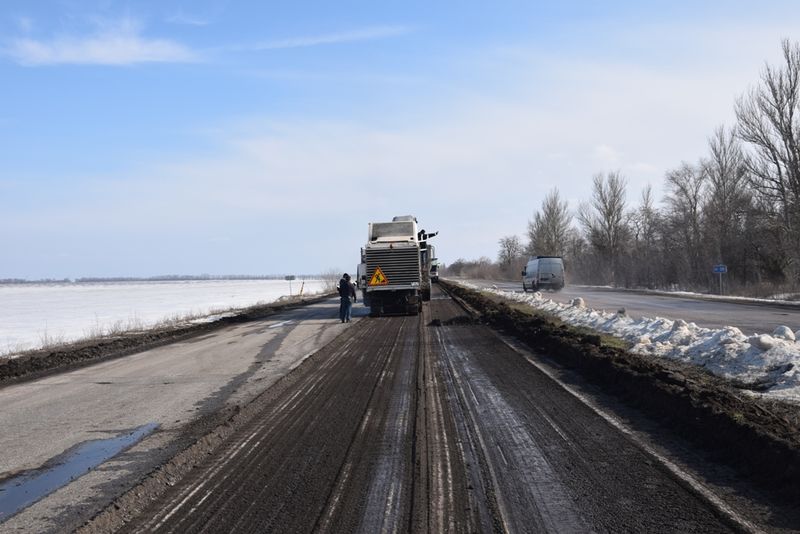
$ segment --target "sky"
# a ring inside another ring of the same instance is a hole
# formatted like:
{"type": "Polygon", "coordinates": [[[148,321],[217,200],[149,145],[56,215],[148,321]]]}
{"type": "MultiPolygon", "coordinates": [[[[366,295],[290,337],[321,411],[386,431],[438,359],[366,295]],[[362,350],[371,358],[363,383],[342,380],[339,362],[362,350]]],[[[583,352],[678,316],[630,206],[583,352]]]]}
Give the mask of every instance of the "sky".
{"type": "Polygon", "coordinates": [[[756,84],[766,63],[779,63],[781,39],[800,40],[800,10],[794,1],[614,2],[576,1],[308,2],[224,1],[4,0],[0,8],[0,278],[60,278],[178,274],[292,274],[355,270],[369,223],[411,213],[428,232],[440,231],[433,243],[445,265],[459,258],[496,257],[500,237],[525,234],[527,223],[554,187],[574,210],[590,196],[593,175],[619,170],[626,179],[631,208],[649,183],[661,198],[665,171],[706,156],[708,138],[719,125],[734,125],[734,100],[756,84]]]}

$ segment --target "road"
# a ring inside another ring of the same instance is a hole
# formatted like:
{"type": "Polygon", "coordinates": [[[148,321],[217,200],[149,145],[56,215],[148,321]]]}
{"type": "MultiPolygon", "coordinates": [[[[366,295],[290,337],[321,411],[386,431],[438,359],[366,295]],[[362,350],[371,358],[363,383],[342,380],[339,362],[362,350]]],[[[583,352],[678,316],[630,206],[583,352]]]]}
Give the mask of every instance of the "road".
{"type": "MultiPolygon", "coordinates": [[[[682,319],[707,328],[720,328],[724,326],[735,326],[748,336],[757,333],[772,333],[776,326],[786,325],[795,330],[800,329],[800,305],[794,306],[759,302],[706,300],[684,296],[675,296],[628,291],[621,291],[608,288],[588,286],[568,286],[557,292],[545,291],[543,297],[567,304],[572,298],[582,297],[588,307],[610,311],[615,311],[624,308],[627,314],[633,318],[648,317],[662,317],[673,320],[682,319]]],[[[494,286],[502,290],[522,292],[521,283],[478,280],[465,280],[474,285],[487,288],[494,286]]]]}
{"type": "Polygon", "coordinates": [[[341,325],[335,318],[335,300],[319,304],[100,365],[0,391],[0,402],[14,403],[4,413],[2,445],[13,451],[4,465],[5,472],[38,466],[98,432],[113,435],[154,422],[158,426],[137,444],[0,524],[0,532],[59,532],[72,530],[118,497],[116,506],[106,508],[109,523],[89,525],[85,532],[116,530],[127,532],[726,532],[741,530],[774,530],[780,510],[728,502],[730,495],[719,495],[701,483],[705,475],[672,463],[618,419],[558,380],[557,374],[535,355],[507,342],[486,326],[465,324],[463,309],[437,290],[420,317],[367,318],[359,306],[355,322],[341,325]],[[181,419],[202,420],[196,409],[212,414],[232,405],[241,407],[221,427],[228,431],[217,447],[201,448],[208,438],[196,438],[183,476],[167,476],[156,489],[136,482],[160,462],[167,462],[164,473],[173,473],[172,455],[187,432],[181,419]],[[132,507],[124,497],[139,498],[132,507]]]}
{"type": "Polygon", "coordinates": [[[422,316],[367,319],[320,350],[291,375],[283,390],[259,401],[258,411],[223,447],[201,460],[195,469],[124,526],[122,532],[492,532],[734,532],[719,510],[668,470],[646,450],[489,330],[478,325],[460,325],[464,311],[444,295],[436,294],[422,316]]]}
{"type": "MultiPolygon", "coordinates": [[[[244,405],[297,366],[310,354],[325,345],[353,324],[342,324],[336,319],[338,303],[330,301],[284,312],[268,320],[242,324],[180,342],[70,372],[0,389],[0,479],[61,463],[79,448],[102,439],[114,439],[151,424],[158,429],[126,452],[51,494],[0,525],[0,531],[59,532],[81,524],[99,507],[106,505],[114,494],[129,487],[156,465],[204,431],[202,420],[210,418],[209,425],[219,411],[244,405]]],[[[12,511],[3,507],[4,492],[0,490],[0,521],[12,511]]],[[[355,307],[354,313],[357,317],[367,314],[363,307],[355,307]]]]}

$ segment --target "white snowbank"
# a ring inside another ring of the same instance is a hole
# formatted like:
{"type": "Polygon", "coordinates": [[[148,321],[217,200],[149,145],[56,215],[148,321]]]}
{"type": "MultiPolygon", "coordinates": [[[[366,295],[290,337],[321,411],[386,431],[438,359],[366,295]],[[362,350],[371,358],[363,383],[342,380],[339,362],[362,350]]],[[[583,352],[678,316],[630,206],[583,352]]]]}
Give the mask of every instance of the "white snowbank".
{"type": "MultiPolygon", "coordinates": [[[[679,319],[649,318],[633,319],[621,313],[596,310],[579,298],[566,305],[545,298],[538,292],[530,294],[492,289],[483,289],[504,298],[523,303],[552,314],[572,325],[587,327],[622,338],[631,343],[633,352],[652,356],[670,358],[704,367],[714,374],[748,383],[762,384],[766,395],[796,402],[800,401],[800,347],[791,328],[781,325],[771,334],[757,334],[748,338],[737,327],[729,326],[719,329],[702,328],[679,319]]],[[[465,284],[476,290],[481,290],[477,286],[465,284]]]]}

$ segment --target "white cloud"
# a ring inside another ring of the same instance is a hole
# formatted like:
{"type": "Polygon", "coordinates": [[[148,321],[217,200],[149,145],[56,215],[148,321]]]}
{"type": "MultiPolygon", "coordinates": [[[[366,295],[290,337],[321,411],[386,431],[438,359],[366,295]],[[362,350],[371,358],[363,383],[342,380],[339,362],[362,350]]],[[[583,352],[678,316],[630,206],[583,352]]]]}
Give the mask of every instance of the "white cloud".
{"type": "Polygon", "coordinates": [[[418,85],[426,82],[423,77],[407,75],[378,73],[370,70],[364,71],[355,70],[333,69],[328,71],[316,70],[270,69],[247,69],[241,71],[242,74],[253,78],[308,83],[349,82],[363,84],[402,85],[418,85]]]}
{"type": "Polygon", "coordinates": [[[21,65],[31,66],[64,64],[111,65],[116,66],[152,62],[186,62],[198,60],[197,55],[184,45],[165,39],[149,39],[142,36],[138,23],[130,19],[125,19],[115,24],[104,24],[94,35],[84,36],[57,36],[50,40],[37,40],[30,38],[20,38],[12,40],[10,46],[5,49],[5,53],[21,65]]]}
{"type": "Polygon", "coordinates": [[[200,26],[206,26],[210,24],[210,20],[197,16],[188,14],[181,11],[170,16],[166,19],[168,23],[183,25],[202,27],[200,26]]]}
{"type": "Polygon", "coordinates": [[[412,32],[411,28],[404,26],[373,26],[349,31],[329,33],[310,36],[301,36],[259,43],[246,48],[254,50],[266,50],[292,48],[307,47],[361,41],[374,40],[404,35],[412,32]]]}
{"type": "MultiPolygon", "coordinates": [[[[418,215],[426,228],[441,231],[436,247],[443,261],[495,255],[499,236],[525,232],[525,224],[546,193],[556,186],[572,207],[589,197],[593,174],[620,169],[628,181],[628,196],[635,205],[642,187],[652,182],[657,194],[664,172],[683,161],[693,161],[705,154],[707,137],[719,123],[732,121],[733,97],[755,81],[763,60],[752,59],[745,66],[724,59],[744,57],[752,43],[728,39],[732,48],[719,52],[701,40],[694,44],[704,61],[654,70],[645,57],[621,61],[583,57],[545,57],[533,50],[517,50],[514,57],[494,54],[463,59],[463,64],[483,80],[482,85],[453,89],[453,83],[431,84],[387,104],[381,115],[353,117],[351,121],[301,116],[282,124],[269,119],[219,126],[212,141],[218,148],[212,154],[165,155],[168,165],[145,165],[132,177],[118,177],[114,185],[98,185],[96,194],[81,195],[80,206],[58,203],[48,212],[24,213],[5,227],[33,229],[71,228],[73,234],[100,232],[97,221],[105,221],[101,229],[121,235],[146,235],[159,242],[165,227],[187,234],[230,235],[241,251],[254,249],[248,239],[253,228],[267,233],[271,245],[290,257],[305,255],[309,271],[320,267],[313,260],[346,266],[359,246],[367,221],[408,213],[418,215]]],[[[373,30],[285,40],[281,46],[305,46],[370,38],[387,33],[373,30]]],[[[761,54],[779,46],[776,38],[761,54]]]]}
{"type": "MultiPolygon", "coordinates": [[[[270,120],[223,125],[215,132],[216,156],[190,155],[184,158],[168,157],[172,164],[141,167],[135,180],[115,185],[81,207],[88,233],[99,219],[106,228],[140,232],[156,235],[162,227],[184,232],[225,231],[239,235],[252,226],[292,227],[292,235],[314,236],[331,228],[320,229],[320,221],[355,227],[353,242],[340,244],[340,265],[359,247],[365,222],[410,212],[418,216],[426,227],[441,231],[439,255],[445,261],[495,255],[499,236],[524,232],[526,222],[548,191],[556,187],[573,206],[589,197],[593,174],[620,169],[628,180],[629,199],[637,199],[642,185],[659,180],[668,167],[703,155],[705,139],[719,118],[709,122],[685,120],[689,115],[697,117],[704,99],[693,100],[678,90],[683,81],[661,77],[651,80],[635,68],[615,70],[608,78],[610,68],[582,69],[584,78],[575,86],[583,89],[544,94],[453,97],[446,106],[434,101],[424,119],[404,122],[391,115],[385,121],[363,118],[349,122],[309,118],[280,123],[270,120]],[[683,114],[650,101],[671,94],[685,100],[683,114]],[[647,98],[635,100],[608,81],[622,77],[647,98]],[[692,145],[684,140],[693,137],[700,140],[692,145]],[[143,221],[141,213],[155,214],[143,221]]],[[[51,220],[30,220],[16,226],[57,225],[51,220]]],[[[554,68],[544,75],[560,81],[566,75],[554,68]]],[[[523,75],[518,84],[528,83],[523,75]]],[[[283,242],[282,232],[274,237],[283,242]]],[[[315,243],[323,238],[309,237],[315,243]]]]}
{"type": "Polygon", "coordinates": [[[593,158],[599,162],[602,166],[611,168],[617,166],[621,158],[617,150],[610,146],[603,144],[594,147],[592,153],[593,158]]]}
{"type": "Polygon", "coordinates": [[[23,33],[27,33],[33,30],[34,24],[33,20],[29,17],[25,16],[19,16],[16,20],[17,26],[23,33]]]}
{"type": "Polygon", "coordinates": [[[643,162],[636,162],[627,166],[626,168],[633,172],[637,173],[646,174],[655,174],[659,170],[656,166],[649,163],[643,162]]]}

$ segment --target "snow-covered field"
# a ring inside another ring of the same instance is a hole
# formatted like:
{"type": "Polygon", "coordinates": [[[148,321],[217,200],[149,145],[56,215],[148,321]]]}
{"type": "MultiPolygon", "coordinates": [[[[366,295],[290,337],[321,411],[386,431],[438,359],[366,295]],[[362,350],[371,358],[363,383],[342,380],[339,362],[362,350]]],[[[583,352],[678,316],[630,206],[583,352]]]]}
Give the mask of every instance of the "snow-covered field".
{"type": "MultiPolygon", "coordinates": [[[[682,320],[671,320],[663,318],[643,318],[636,320],[623,314],[591,309],[591,303],[576,297],[570,304],[557,303],[537,292],[530,294],[492,289],[484,290],[510,300],[521,302],[554,315],[570,324],[586,327],[622,338],[633,344],[632,351],[636,353],[679,360],[704,367],[714,374],[748,383],[759,384],[767,396],[800,402],[800,341],[794,341],[800,334],[787,326],[779,326],[771,333],[746,336],[736,327],[730,326],[719,329],[702,328],[682,320]]],[[[471,284],[463,284],[477,290],[481,289],[471,284]]]]}
{"type": "Polygon", "coordinates": [[[0,354],[17,352],[40,347],[45,344],[59,343],[124,330],[145,328],[164,321],[198,318],[231,309],[243,308],[260,303],[272,302],[283,296],[297,295],[303,285],[303,295],[318,293],[324,289],[326,283],[321,280],[291,281],[277,280],[200,280],[196,281],[132,282],[109,282],[66,284],[0,284],[0,354]]]}

